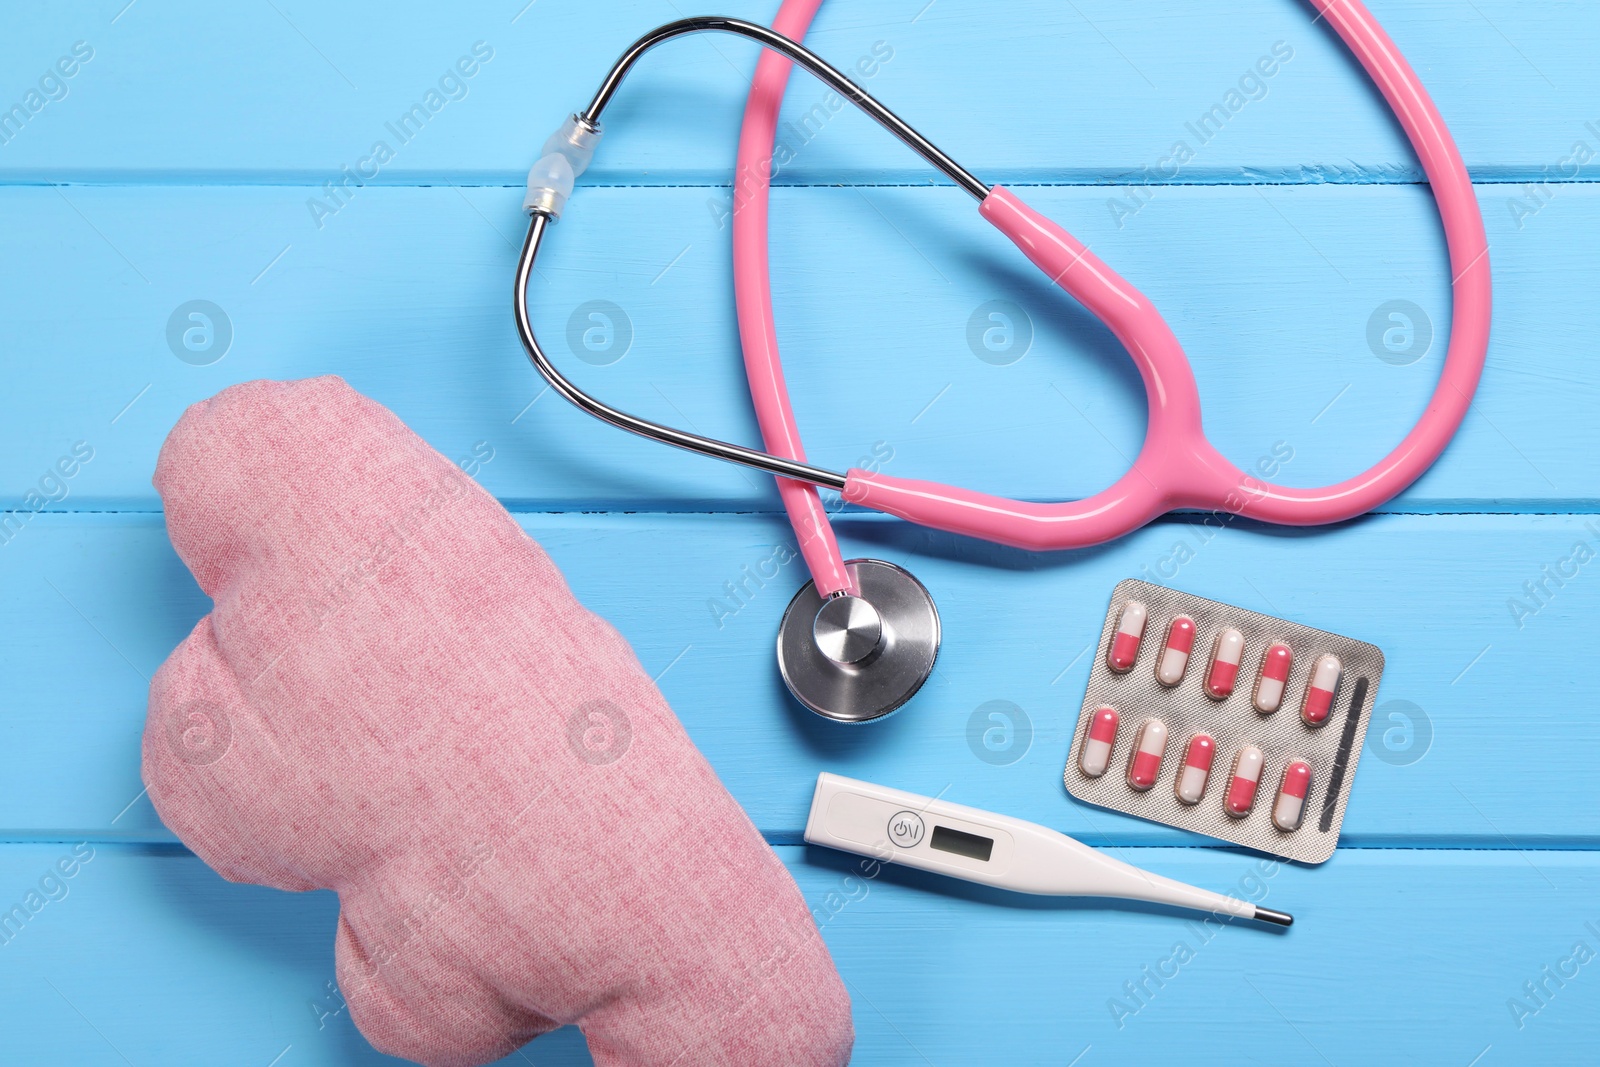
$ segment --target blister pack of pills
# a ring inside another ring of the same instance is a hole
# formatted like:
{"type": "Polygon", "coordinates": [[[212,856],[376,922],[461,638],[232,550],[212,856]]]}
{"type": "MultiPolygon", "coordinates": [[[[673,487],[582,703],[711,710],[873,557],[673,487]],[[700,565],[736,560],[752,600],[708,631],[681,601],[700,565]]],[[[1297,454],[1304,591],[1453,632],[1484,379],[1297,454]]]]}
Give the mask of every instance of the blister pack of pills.
{"type": "Polygon", "coordinates": [[[1114,589],[1064,776],[1067,791],[1080,800],[1302,862],[1322,863],[1334,852],[1384,664],[1383,652],[1372,644],[1130,578],[1114,589]]]}

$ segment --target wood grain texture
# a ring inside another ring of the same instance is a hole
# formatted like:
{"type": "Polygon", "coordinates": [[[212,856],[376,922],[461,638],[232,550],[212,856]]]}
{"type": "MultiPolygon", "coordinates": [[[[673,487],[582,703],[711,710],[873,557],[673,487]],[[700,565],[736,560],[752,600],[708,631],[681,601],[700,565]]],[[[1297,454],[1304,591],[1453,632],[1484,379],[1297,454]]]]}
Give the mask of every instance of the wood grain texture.
{"type": "MultiPolygon", "coordinates": [[[[1294,911],[1297,925],[1282,933],[1237,923],[1211,925],[1159,907],[1018,898],[893,867],[864,871],[848,856],[807,847],[780,846],[848,983],[854,1006],[859,1064],[1053,1064],[1161,1060],[1181,1049],[1203,1061],[1356,1063],[1371,1055],[1464,1065],[1488,1048],[1496,1062],[1553,1061],[1596,1036],[1600,994],[1593,963],[1573,963],[1575,945],[1600,948],[1600,872],[1590,852],[1343,851],[1324,867],[1309,871],[1223,849],[1134,849],[1118,853],[1162,873],[1294,911]],[[1485,903],[1519,901],[1484,922],[1485,903]],[[1524,989],[1527,982],[1545,985],[1537,1001],[1524,989]],[[1545,977],[1566,962],[1561,986],[1545,977]]],[[[329,982],[336,898],[328,892],[299,895],[226,883],[191,856],[167,850],[102,845],[0,949],[0,991],[11,1018],[28,1020],[7,1035],[13,1062],[134,1063],[268,1062],[389,1064],[360,1039],[329,982]]],[[[22,899],[72,845],[13,845],[0,853],[0,900],[22,899]]],[[[575,1031],[565,1029],[500,1062],[546,1066],[589,1063],[575,1031]]]]}
{"type": "MultiPolygon", "coordinates": [[[[798,842],[815,774],[826,769],[1032,819],[1098,843],[1173,844],[1192,840],[1180,832],[1070,801],[1060,779],[1110,588],[1123,576],[1146,574],[1194,592],[1374,642],[1386,651],[1388,665],[1343,832],[1347,846],[1594,847],[1600,840],[1590,769],[1600,764],[1600,727],[1584,712],[1600,695],[1588,671],[1530,671],[1530,663],[1584,663],[1600,598],[1592,563],[1532,613],[1507,606],[1581,540],[1600,552],[1600,523],[1578,516],[1395,516],[1370,518],[1329,531],[1287,531],[1163,522],[1101,550],[1051,555],[1016,553],[865,516],[838,522],[845,553],[891,559],[920,576],[939,604],[946,634],[936,674],[914,702],[885,722],[845,732],[801,710],[784,692],[772,658],[772,634],[800,576],[784,520],[765,515],[523,516],[524,526],[550,552],[583,602],[619,626],[729,788],[771,841],[798,842]],[[1014,703],[1029,725],[989,762],[969,731],[992,725],[980,708],[995,699],[1014,703]],[[1533,676],[1539,682],[1508,718],[1507,694],[1525,691],[1533,676]]],[[[138,751],[148,677],[209,606],[169,546],[158,516],[38,517],[2,550],[4,612],[31,621],[1,652],[12,706],[0,783],[1,833],[15,839],[86,833],[96,839],[171,840],[140,793],[138,751]]]]}
{"type": "MultiPolygon", "coordinates": [[[[0,55],[14,97],[80,39],[94,47],[95,56],[0,154],[0,176],[9,181],[273,182],[315,186],[368,155],[375,140],[387,140],[395,153],[375,182],[522,185],[531,154],[567,113],[585,105],[611,62],[642,32],[688,13],[719,13],[767,21],[773,4],[733,0],[710,11],[656,0],[610,0],[599,13],[585,0],[540,0],[514,21],[522,2],[394,3],[379,20],[363,5],[287,0],[223,11],[195,0],[136,8],[111,21],[127,0],[100,0],[64,11],[42,6],[10,13],[0,55]],[[481,40],[495,55],[406,144],[386,130],[481,40]]],[[[838,66],[853,67],[881,41],[894,55],[861,83],[982,177],[1011,183],[1138,181],[1182,138],[1198,151],[1179,181],[1416,181],[1420,172],[1397,127],[1342,45],[1301,0],[1242,0],[1223,9],[1172,3],[1129,5],[1118,0],[1019,0],[1000,9],[972,0],[871,0],[823,7],[808,43],[838,66]],[[1222,98],[1280,40],[1294,57],[1204,146],[1184,128],[1222,98]]],[[[1600,78],[1592,54],[1600,12],[1583,0],[1375,0],[1372,9],[1427,81],[1476,178],[1527,182],[1566,155],[1592,119],[1600,78]]],[[[756,57],[755,45],[718,35],[667,47],[641,64],[608,116],[611,131],[587,184],[728,183],[743,97],[756,57]]],[[[926,183],[927,167],[864,118],[842,111],[800,148],[781,182],[926,183]]],[[[784,116],[796,128],[827,97],[821,86],[798,76],[784,116]]]]}
{"type": "MultiPolygon", "coordinates": [[[[14,224],[0,234],[0,275],[16,337],[15,389],[0,395],[0,498],[11,508],[74,440],[91,442],[97,456],[71,484],[67,508],[157,509],[149,478],[159,444],[184,407],[234,381],[337,373],[394,410],[452,459],[485,441],[497,451],[482,480],[509,505],[537,510],[776,510],[770,480],[616,432],[546,392],[515,341],[508,286],[524,219],[506,190],[368,189],[319,233],[304,218],[302,191],[270,189],[0,189],[14,224]],[[219,362],[197,367],[176,358],[165,335],[175,308],[197,297],[218,303],[232,322],[233,344],[219,362]]],[[[1114,482],[1140,447],[1147,404],[1132,364],[1112,335],[1037,273],[952,190],[780,190],[775,203],[774,292],[792,393],[811,457],[841,470],[886,447],[889,471],[1038,500],[1085,496],[1114,482]],[[968,332],[992,326],[981,308],[1004,299],[1018,324],[1006,366],[979,359],[968,332]]],[[[1029,189],[1032,202],[1069,225],[1154,299],[1190,351],[1211,435],[1226,456],[1247,469],[1285,445],[1294,455],[1275,477],[1293,485],[1331,484],[1358,473],[1396,445],[1428,399],[1445,352],[1450,302],[1436,213],[1426,190],[1410,186],[1164,189],[1120,229],[1106,210],[1107,190],[1029,189]],[[1432,324],[1433,340],[1406,366],[1380,360],[1368,340],[1373,313],[1396,298],[1414,302],[1432,324]]],[[[549,240],[533,297],[535,328],[573,378],[622,409],[738,442],[758,442],[740,364],[732,307],[728,230],[717,227],[704,189],[583,189],[549,240]],[[583,309],[609,300],[612,333],[583,309]]],[[[1504,187],[1481,186],[1500,295],[1483,391],[1444,459],[1388,510],[1590,510],[1600,498],[1598,369],[1575,318],[1599,282],[1600,193],[1579,184],[1517,230],[1504,210],[1504,187]]]]}
{"type": "MultiPolygon", "coordinates": [[[[1585,1062],[1600,1035],[1600,824],[1591,784],[1600,756],[1592,650],[1600,636],[1600,487],[1595,305],[1600,8],[1583,0],[1369,0],[1438,101],[1472,174],[1491,242],[1497,309],[1484,385],[1458,437],[1435,468],[1379,515],[1325,530],[1285,531],[1182,515],[1093,551],[1016,553],[849,511],[836,520],[847,553],[903,562],[933,590],[946,630],[938,671],[918,699],[881,725],[842,731],[805,714],[785,695],[771,658],[776,621],[802,576],[769,481],[624,436],[543,393],[519,351],[507,306],[528,157],[640,31],[693,11],[659,0],[468,0],[458,3],[212,5],[102,0],[8,8],[0,22],[0,110],[22,100],[80,40],[93,51],[19,127],[0,125],[0,612],[0,910],[0,1000],[5,1006],[0,1064],[380,1064],[330,989],[335,898],[226,884],[174,841],[142,794],[137,761],[148,676],[209,606],[169,546],[149,478],[160,442],[184,406],[236,381],[337,373],[391,408],[512,508],[589,606],[618,624],[735,796],[794,873],[852,992],[859,1064],[1215,1062],[1585,1062]],[[1338,855],[1316,870],[1280,865],[1070,800],[1059,778],[1109,589],[1131,574],[1376,642],[1389,660],[1338,855]],[[866,879],[854,858],[798,844],[813,777],[824,768],[1035,819],[1166,875],[1270,901],[1299,920],[1285,935],[1233,926],[1212,932],[1159,908],[1028,900],[896,869],[866,879]],[[224,358],[185,363],[167,338],[174,310],[196,298],[221,305],[234,335],[224,358]],[[1026,724],[998,754],[972,738],[992,700],[1026,724]],[[394,155],[336,201],[326,187],[382,140],[394,155]],[[388,128],[433,88],[444,102],[403,140],[388,128]],[[60,884],[41,880],[82,841],[94,856],[60,884]],[[481,41],[474,74],[439,83],[481,41]]],[[[1215,444],[1244,467],[1288,448],[1276,477],[1293,486],[1336,482],[1386,453],[1427,401],[1448,339],[1449,283],[1435,210],[1402,134],[1348,55],[1302,0],[1244,0],[1227,6],[1109,0],[828,0],[808,41],[886,101],[985,180],[1010,183],[1150,294],[1191,354],[1215,444]],[[1380,358],[1367,333],[1376,310],[1395,299],[1418,305],[1434,334],[1418,359],[1380,358]],[[1294,52],[1213,137],[1188,128],[1280,41],[1294,52]],[[1179,169],[1166,162],[1180,139],[1195,152],[1179,169]]],[[[1081,497],[1114,480],[1140,445],[1146,404],[1125,354],[903,148],[799,75],[785,105],[772,234],[774,290],[792,393],[815,462],[857,464],[1040,500],[1081,497]],[[972,344],[994,300],[1030,340],[1014,363],[972,344]]],[[[622,408],[743,443],[757,438],[738,364],[726,226],[735,139],[754,47],[706,37],[661,50],[640,66],[607,116],[607,140],[541,260],[533,318],[563,368],[622,408]],[[583,330],[625,325],[626,354],[585,348],[583,330]]],[[[506,1058],[506,1064],[588,1064],[581,1035],[569,1027],[506,1058]]],[[[764,22],[773,3],[731,0],[720,10],[764,22]]]]}

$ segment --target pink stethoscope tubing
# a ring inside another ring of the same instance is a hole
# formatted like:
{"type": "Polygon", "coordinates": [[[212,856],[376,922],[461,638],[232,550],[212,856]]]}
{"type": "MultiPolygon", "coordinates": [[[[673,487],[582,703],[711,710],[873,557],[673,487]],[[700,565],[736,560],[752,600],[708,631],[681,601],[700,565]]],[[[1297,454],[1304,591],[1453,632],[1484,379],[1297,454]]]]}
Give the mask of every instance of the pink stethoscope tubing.
{"type": "MultiPolygon", "coordinates": [[[[1438,111],[1407,61],[1360,0],[1309,0],[1358,58],[1399,119],[1425,170],[1442,217],[1451,265],[1453,304],[1449,346],[1439,382],[1419,420],[1398,446],[1369,470],[1336,485],[1308,490],[1276,486],[1246,474],[1222,456],[1204,436],[1197,384],[1181,345],[1151,302],[1065,230],[998,185],[980,202],[980,214],[1016,244],[1048,277],[1102,320],[1128,350],[1143,379],[1149,406],[1147,438],[1132,466],[1112,487],[1080,501],[1036,504],[854,468],[847,473],[843,499],[931,527],[1031,550],[1078,548],[1116,539],[1174,508],[1219,510],[1271,523],[1301,526],[1337,522],[1368,512],[1403,491],[1437,459],[1461,423],[1477,388],[1487,349],[1491,312],[1491,278],[1485,229],[1467,171],[1438,111]]],[[[767,249],[769,178],[778,114],[791,65],[781,54],[761,54],[743,121],[738,154],[733,239],[735,295],[746,368],[757,418],[768,450],[781,457],[804,462],[805,456],[782,371],[772,304],[767,249]]],[[[854,591],[816,487],[780,476],[778,488],[819,595],[854,591]]],[[[783,0],[772,29],[795,40],[802,39],[822,0],[783,0]]]]}

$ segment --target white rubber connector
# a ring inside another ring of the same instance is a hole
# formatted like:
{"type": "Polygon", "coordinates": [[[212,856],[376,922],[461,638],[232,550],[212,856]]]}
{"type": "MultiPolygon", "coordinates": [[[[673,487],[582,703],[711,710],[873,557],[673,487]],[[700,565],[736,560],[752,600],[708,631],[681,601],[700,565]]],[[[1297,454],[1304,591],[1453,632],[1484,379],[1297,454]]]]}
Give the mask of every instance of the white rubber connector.
{"type": "Polygon", "coordinates": [[[576,177],[582,174],[589,164],[601,137],[601,131],[581,122],[576,115],[571,115],[545,143],[540,157],[529,170],[523,208],[528,215],[538,212],[549,215],[552,220],[557,220],[573,190],[576,177]]]}

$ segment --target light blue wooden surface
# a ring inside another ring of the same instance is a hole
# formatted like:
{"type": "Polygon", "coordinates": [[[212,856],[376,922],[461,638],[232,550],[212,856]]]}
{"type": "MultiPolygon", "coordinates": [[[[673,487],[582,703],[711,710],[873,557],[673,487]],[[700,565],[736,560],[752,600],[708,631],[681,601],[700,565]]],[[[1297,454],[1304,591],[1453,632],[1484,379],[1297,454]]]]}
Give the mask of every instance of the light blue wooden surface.
{"type": "MultiPolygon", "coordinates": [[[[855,514],[837,523],[847,551],[905,562],[937,596],[947,632],[938,672],[913,705],[873,729],[831,729],[787,700],[770,659],[773,626],[801,576],[795,564],[738,604],[716,599],[790,537],[767,481],[611,432],[542,392],[518,350],[506,306],[528,156],[634,35],[693,10],[653,1],[357,5],[284,2],[230,6],[109,2],[8,8],[0,18],[0,104],[8,107],[81,40],[94,53],[0,149],[0,519],[0,603],[10,624],[0,650],[0,907],[22,899],[80,841],[94,856],[0,951],[1,1063],[376,1063],[329,991],[334,900],[224,884],[174,841],[141,794],[137,755],[147,677],[208,605],[168,545],[149,476],[159,442],[184,406],[234,381],[335,372],[391,407],[452,459],[494,450],[476,474],[550,551],[582,598],[626,633],[705,753],[799,880],[852,993],[861,1064],[1208,1062],[1583,1062],[1600,1038],[1600,964],[1575,962],[1576,945],[1600,954],[1600,743],[1593,658],[1600,587],[1590,562],[1531,602],[1524,587],[1600,539],[1595,166],[1566,166],[1579,142],[1600,154],[1600,10],[1578,0],[1374,0],[1372,6],[1436,95],[1478,186],[1498,292],[1484,388],[1444,460],[1380,515],[1319,532],[1205,527],[1178,516],[1096,551],[1025,555],[855,514]],[[1257,858],[1071,801],[1059,778],[1105,597],[1132,574],[1379,643],[1389,662],[1339,853],[1324,867],[1259,873],[1257,858]],[[811,778],[825,768],[1040,820],[1170,876],[1269,899],[1300,919],[1286,935],[1230,927],[1206,942],[1175,912],[1020,900],[903,871],[853,881],[850,859],[799,844],[811,778]],[[494,55],[365,188],[317,226],[309,200],[480,40],[494,55]],[[165,335],[173,310],[195,298],[221,305],[234,332],[227,355],[204,367],[177,359],[165,335]],[[1030,723],[1004,766],[981,760],[967,742],[970,718],[986,700],[1012,701],[1030,723]],[[81,440],[95,457],[59,485],[46,470],[81,440]],[[1170,978],[1159,974],[1181,940],[1196,951],[1170,978]]],[[[1339,44],[1300,0],[1230,4],[827,0],[810,42],[845,65],[883,43],[892,53],[867,85],[982,177],[1014,184],[1152,295],[1193,357],[1214,442],[1241,465],[1287,443],[1289,485],[1340,480],[1386,452],[1427,400],[1447,341],[1448,285],[1436,215],[1402,137],[1339,44]],[[1143,178],[1185,128],[1278,40],[1295,56],[1172,183],[1143,178]],[[1368,318],[1391,299],[1416,303],[1435,328],[1429,351],[1401,366],[1369,347],[1368,318]]],[[[800,148],[774,196],[774,287],[792,387],[814,459],[838,467],[887,449],[887,470],[1046,500],[1086,494],[1115,478],[1138,446],[1145,415],[1136,377],[1113,341],[872,124],[843,112],[800,148]],[[972,313],[995,298],[1014,302],[1032,329],[1027,355],[1004,367],[977,358],[966,337],[972,313]]],[[[707,38],[653,54],[618,98],[601,155],[550,241],[535,291],[535,321],[574,376],[625,408],[742,441],[754,440],[732,319],[725,204],[750,47],[707,38]],[[622,359],[591,366],[563,340],[574,311],[594,299],[618,305],[633,335],[622,359]]],[[[579,1034],[543,1037],[507,1063],[587,1063],[579,1034]]],[[[823,93],[797,75],[785,116],[797,124],[823,93]]],[[[737,2],[724,11],[765,21],[772,4],[737,2]]]]}

